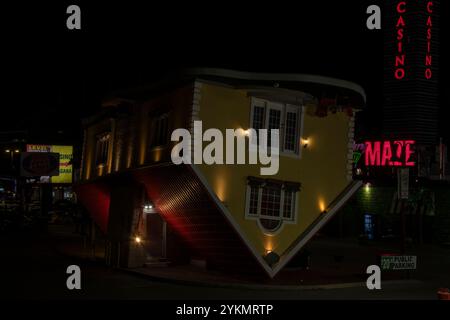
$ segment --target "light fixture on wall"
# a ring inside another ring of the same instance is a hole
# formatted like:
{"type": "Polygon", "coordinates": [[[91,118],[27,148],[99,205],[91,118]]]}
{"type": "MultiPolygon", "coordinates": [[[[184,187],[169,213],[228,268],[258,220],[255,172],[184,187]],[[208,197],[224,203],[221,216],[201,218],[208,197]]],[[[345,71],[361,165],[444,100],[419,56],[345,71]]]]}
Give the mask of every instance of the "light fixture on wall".
{"type": "Polygon", "coordinates": [[[142,241],[141,237],[137,236],[136,235],[134,239],[135,243],[140,244],[142,241]]]}
{"type": "Polygon", "coordinates": [[[153,204],[150,202],[145,202],[144,207],[143,205],[143,209],[144,213],[152,213],[154,208],[153,204]]]}
{"type": "Polygon", "coordinates": [[[304,138],[303,140],[302,138],[302,142],[303,148],[307,148],[309,144],[310,143],[308,138],[304,138]]]}
{"type": "Polygon", "coordinates": [[[249,137],[250,135],[250,129],[240,129],[243,131],[241,131],[243,135],[249,137]]]}
{"type": "Polygon", "coordinates": [[[263,258],[267,263],[268,265],[272,267],[274,265],[279,262],[280,258],[280,256],[276,253],[273,251],[267,251],[266,249],[266,252],[263,258]]]}

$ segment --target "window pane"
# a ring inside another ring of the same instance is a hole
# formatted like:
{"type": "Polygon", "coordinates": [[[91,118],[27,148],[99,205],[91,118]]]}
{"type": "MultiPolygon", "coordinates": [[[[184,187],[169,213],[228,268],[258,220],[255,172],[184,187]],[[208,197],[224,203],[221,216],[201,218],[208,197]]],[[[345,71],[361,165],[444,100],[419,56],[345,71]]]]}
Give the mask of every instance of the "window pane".
{"type": "Polygon", "coordinates": [[[297,136],[297,113],[291,112],[287,112],[286,114],[285,135],[285,143],[284,148],[285,150],[294,151],[295,153],[297,142],[296,144],[297,136]]]}
{"type": "Polygon", "coordinates": [[[269,231],[274,231],[279,228],[281,224],[281,220],[264,219],[260,219],[260,222],[261,224],[264,228],[265,229],[269,231]]]}
{"type": "Polygon", "coordinates": [[[290,219],[292,219],[293,215],[293,202],[294,192],[291,190],[285,190],[284,195],[284,203],[283,214],[283,218],[290,219]]]}
{"type": "MultiPolygon", "coordinates": [[[[269,112],[269,118],[268,129],[280,129],[281,115],[281,111],[276,109],[270,109],[269,112]]],[[[267,146],[270,147],[271,145],[271,138],[272,134],[269,130],[267,146]]]]}
{"type": "Polygon", "coordinates": [[[258,214],[257,209],[258,211],[258,203],[259,191],[259,187],[255,185],[251,185],[253,186],[250,186],[250,194],[249,213],[251,215],[256,215],[258,214]]]}
{"type": "Polygon", "coordinates": [[[252,128],[255,129],[260,129],[264,128],[264,107],[260,106],[254,106],[253,115],[253,119],[252,128]]]}
{"type": "Polygon", "coordinates": [[[280,215],[280,205],[281,191],[281,187],[276,185],[268,185],[263,188],[261,204],[261,215],[279,217],[280,215]]]}
{"type": "Polygon", "coordinates": [[[253,144],[257,144],[258,142],[259,137],[258,132],[259,134],[258,129],[262,129],[264,128],[264,124],[265,108],[262,106],[257,106],[255,105],[253,109],[253,111],[252,128],[256,130],[256,137],[252,137],[251,140],[253,144]]]}
{"type": "Polygon", "coordinates": [[[157,118],[153,121],[153,125],[152,132],[153,137],[151,145],[153,147],[166,145],[168,141],[167,142],[168,132],[168,118],[167,114],[166,114],[157,118]]]}

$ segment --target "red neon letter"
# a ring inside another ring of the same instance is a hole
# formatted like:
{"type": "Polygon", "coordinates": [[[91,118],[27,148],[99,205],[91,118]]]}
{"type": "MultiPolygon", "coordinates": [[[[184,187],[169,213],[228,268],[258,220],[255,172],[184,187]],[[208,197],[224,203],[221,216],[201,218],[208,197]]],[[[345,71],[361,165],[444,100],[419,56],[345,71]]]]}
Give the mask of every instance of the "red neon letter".
{"type": "Polygon", "coordinates": [[[411,145],[415,144],[415,141],[411,140],[407,140],[406,142],[405,140],[405,165],[408,166],[414,166],[415,164],[415,162],[413,161],[409,161],[411,157],[411,155],[415,152],[411,150],[411,145]]]}
{"type": "MultiPolygon", "coordinates": [[[[392,143],[397,146],[395,151],[397,159],[401,159],[402,153],[403,141],[395,141],[392,143]]],[[[402,162],[400,161],[393,161],[390,163],[394,166],[401,166],[402,164],[402,162]]]]}
{"type": "Polygon", "coordinates": [[[385,141],[383,144],[383,148],[382,155],[381,165],[384,166],[387,164],[391,165],[391,161],[390,160],[392,156],[391,145],[389,141],[385,141]]]}
{"type": "Polygon", "coordinates": [[[426,79],[429,79],[427,80],[431,79],[432,75],[432,72],[430,68],[427,68],[425,71],[425,75],[426,79]]]}
{"type": "Polygon", "coordinates": [[[433,2],[431,1],[430,0],[427,4],[427,9],[428,13],[433,13],[432,6],[433,6],[433,2]]]}
{"type": "Polygon", "coordinates": [[[405,24],[404,20],[402,16],[400,16],[397,23],[396,27],[398,28],[400,25],[404,27],[405,25],[405,24]]]}
{"type": "Polygon", "coordinates": [[[403,33],[404,29],[402,28],[401,28],[397,30],[397,40],[402,40],[404,35],[403,33]]]}
{"type": "Polygon", "coordinates": [[[398,3],[397,6],[397,12],[400,13],[404,13],[406,12],[405,5],[406,7],[406,2],[404,1],[402,1],[398,3]],[[402,7],[403,5],[403,9],[402,7]]]}
{"type": "Polygon", "coordinates": [[[373,143],[373,149],[372,146],[372,142],[365,142],[366,147],[365,154],[365,165],[368,166],[380,165],[380,148],[381,142],[377,141],[373,143]]]}
{"type": "Polygon", "coordinates": [[[402,65],[402,67],[405,63],[405,55],[400,55],[402,56],[396,56],[395,61],[395,65],[396,67],[400,65],[402,65]]]}
{"type": "Polygon", "coordinates": [[[404,78],[405,74],[405,72],[403,68],[398,68],[400,69],[396,69],[395,74],[395,78],[399,80],[404,78]]]}

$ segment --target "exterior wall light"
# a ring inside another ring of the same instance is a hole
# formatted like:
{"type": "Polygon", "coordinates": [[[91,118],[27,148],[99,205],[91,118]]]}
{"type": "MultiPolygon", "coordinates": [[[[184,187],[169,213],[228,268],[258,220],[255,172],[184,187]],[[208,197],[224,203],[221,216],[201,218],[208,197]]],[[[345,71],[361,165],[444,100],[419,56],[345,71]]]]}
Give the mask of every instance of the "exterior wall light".
{"type": "Polygon", "coordinates": [[[135,240],[135,243],[139,244],[143,241],[142,240],[139,236],[136,236],[134,240],[135,240]]]}
{"type": "Polygon", "coordinates": [[[268,265],[272,267],[274,265],[280,260],[280,258],[278,254],[272,251],[269,251],[269,252],[265,254],[263,258],[267,263],[268,265]]]}
{"type": "Polygon", "coordinates": [[[152,213],[154,208],[153,204],[152,204],[148,202],[144,204],[143,209],[144,213],[152,213]]]}
{"type": "Polygon", "coordinates": [[[309,140],[307,137],[306,139],[302,139],[302,143],[304,148],[307,148],[309,144],[309,140]]]}

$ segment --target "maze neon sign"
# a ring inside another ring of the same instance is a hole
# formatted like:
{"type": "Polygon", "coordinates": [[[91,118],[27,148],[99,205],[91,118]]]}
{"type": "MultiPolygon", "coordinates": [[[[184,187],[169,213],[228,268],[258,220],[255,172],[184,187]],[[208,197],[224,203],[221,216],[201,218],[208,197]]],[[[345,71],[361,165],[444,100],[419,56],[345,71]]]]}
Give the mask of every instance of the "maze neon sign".
{"type": "Polygon", "coordinates": [[[365,166],[381,166],[404,167],[412,167],[416,165],[413,159],[414,151],[412,146],[416,144],[414,140],[396,140],[392,141],[368,141],[364,142],[365,166]]]}

